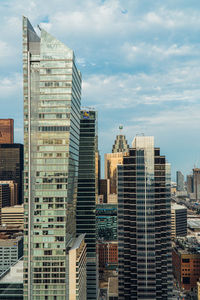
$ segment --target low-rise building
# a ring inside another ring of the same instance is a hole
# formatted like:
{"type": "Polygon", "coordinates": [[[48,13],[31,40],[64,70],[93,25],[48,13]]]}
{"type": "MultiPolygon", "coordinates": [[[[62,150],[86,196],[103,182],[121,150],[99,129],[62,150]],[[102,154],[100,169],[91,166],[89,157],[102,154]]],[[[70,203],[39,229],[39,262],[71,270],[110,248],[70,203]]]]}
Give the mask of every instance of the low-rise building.
{"type": "Polygon", "coordinates": [[[18,260],[17,263],[12,266],[7,270],[4,273],[0,278],[0,299],[5,300],[13,299],[18,300],[23,300],[23,260],[18,260]]]}
{"type": "Polygon", "coordinates": [[[172,258],[173,272],[175,277],[178,282],[180,288],[186,290],[186,291],[190,291],[197,288],[197,282],[200,276],[200,245],[194,237],[190,239],[184,238],[180,239],[177,239],[172,250],[172,258]]]}
{"type": "Polygon", "coordinates": [[[23,227],[24,221],[24,212],[23,203],[22,205],[18,205],[7,207],[2,208],[1,216],[2,224],[11,225],[19,225],[23,227]]]}
{"type": "Polygon", "coordinates": [[[118,264],[118,242],[106,242],[102,243],[98,243],[98,248],[99,264],[99,268],[101,269],[110,266],[117,266],[118,264]]]}
{"type": "Polygon", "coordinates": [[[11,266],[19,260],[23,255],[23,237],[15,237],[17,238],[7,239],[0,239],[0,275],[6,271],[11,266]]]}

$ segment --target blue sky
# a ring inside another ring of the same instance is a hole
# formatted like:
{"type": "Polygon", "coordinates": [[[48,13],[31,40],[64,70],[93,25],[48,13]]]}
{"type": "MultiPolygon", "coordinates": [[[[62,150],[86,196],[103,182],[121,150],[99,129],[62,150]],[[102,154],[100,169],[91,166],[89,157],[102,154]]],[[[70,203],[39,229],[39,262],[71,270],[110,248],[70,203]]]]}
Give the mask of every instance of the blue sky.
{"type": "Polygon", "coordinates": [[[0,0],[0,66],[1,70],[0,77],[0,118],[15,118],[15,142],[23,142],[23,109],[22,86],[22,15],[27,16],[35,27],[38,24],[74,50],[76,57],[77,64],[82,73],[83,78],[82,97],[82,105],[95,107],[98,111],[99,147],[101,155],[110,151],[120,124],[124,125],[124,132],[130,144],[136,134],[155,135],[155,144],[161,148],[161,153],[165,154],[172,167],[172,176],[174,180],[176,170],[180,170],[185,174],[190,174],[194,164],[200,168],[200,20],[200,0],[109,0],[105,1],[89,0],[48,0],[0,0]]]}

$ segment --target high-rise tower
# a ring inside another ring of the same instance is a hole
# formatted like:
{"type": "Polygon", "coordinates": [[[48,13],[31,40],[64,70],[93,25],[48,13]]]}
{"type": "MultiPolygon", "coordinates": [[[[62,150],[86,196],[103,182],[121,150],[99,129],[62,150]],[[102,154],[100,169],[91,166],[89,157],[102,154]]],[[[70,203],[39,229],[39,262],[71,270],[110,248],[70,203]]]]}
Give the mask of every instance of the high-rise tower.
{"type": "Polygon", "coordinates": [[[134,140],[132,146],[127,154],[124,155],[122,165],[118,165],[118,231],[119,253],[119,299],[123,300],[138,299],[159,300],[163,299],[167,300],[171,299],[172,285],[172,273],[170,231],[170,166],[166,162],[165,157],[160,155],[160,148],[154,148],[154,137],[137,136],[134,140]]]}
{"type": "Polygon", "coordinates": [[[27,18],[23,17],[23,55],[24,89],[24,162],[25,169],[24,176],[25,181],[24,188],[24,208],[25,212],[24,249],[24,299],[44,300],[49,299],[58,300],[69,299],[69,266],[68,251],[76,232],[75,216],[77,193],[78,167],[79,141],[81,82],[81,76],[75,65],[73,51],[44,30],[41,30],[41,38],[37,35],[27,18]]]}
{"type": "Polygon", "coordinates": [[[77,234],[86,233],[85,239],[87,246],[87,299],[95,300],[98,299],[97,288],[98,288],[97,275],[96,241],[96,200],[98,193],[98,148],[97,141],[98,143],[97,130],[97,111],[86,109],[88,110],[81,110],[80,129],[80,140],[79,161],[78,184],[77,211],[76,215],[77,227],[77,234]]]}

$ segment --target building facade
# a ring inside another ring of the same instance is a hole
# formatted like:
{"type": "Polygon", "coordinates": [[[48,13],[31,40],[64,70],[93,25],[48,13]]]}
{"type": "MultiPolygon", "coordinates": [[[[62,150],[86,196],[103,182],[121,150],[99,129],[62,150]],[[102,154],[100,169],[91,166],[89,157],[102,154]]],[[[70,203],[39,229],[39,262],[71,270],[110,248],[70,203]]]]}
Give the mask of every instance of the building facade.
{"type": "Polygon", "coordinates": [[[69,280],[69,300],[85,300],[87,299],[86,276],[86,245],[84,241],[84,239],[85,235],[83,234],[78,237],[75,240],[70,250],[69,251],[69,275],[70,273],[69,280]]]}
{"type": "Polygon", "coordinates": [[[181,171],[177,171],[176,174],[177,189],[177,191],[183,191],[184,189],[184,176],[181,171]]]}
{"type": "Polygon", "coordinates": [[[23,237],[16,237],[18,238],[8,239],[0,239],[0,275],[1,275],[20,259],[23,255],[23,237]]]}
{"type": "Polygon", "coordinates": [[[200,168],[194,168],[193,171],[193,190],[194,196],[196,201],[200,201],[200,168]]]}
{"type": "Polygon", "coordinates": [[[160,148],[154,148],[154,137],[137,136],[134,140],[132,146],[127,154],[123,158],[123,164],[118,167],[118,239],[119,245],[118,249],[119,253],[119,299],[124,300],[133,299],[166,300],[171,299],[172,291],[172,272],[171,249],[171,240],[170,215],[171,211],[170,204],[170,168],[166,161],[165,157],[160,155],[160,148]]]}
{"type": "Polygon", "coordinates": [[[21,144],[0,144],[0,181],[13,181],[17,184],[18,194],[18,198],[17,200],[19,204],[23,203],[23,170],[24,166],[23,161],[24,158],[23,153],[23,145],[21,144]]]}
{"type": "Polygon", "coordinates": [[[14,120],[12,119],[0,119],[0,144],[13,144],[14,140],[14,120]]]}
{"type": "Polygon", "coordinates": [[[86,233],[85,240],[87,247],[87,299],[95,300],[98,299],[98,291],[97,268],[96,241],[96,216],[95,211],[98,193],[98,160],[96,159],[98,146],[97,143],[97,112],[93,110],[81,110],[80,129],[79,163],[78,180],[78,186],[77,209],[76,215],[77,229],[77,235],[86,233]]]}
{"type": "Polygon", "coordinates": [[[171,236],[174,238],[180,236],[181,237],[187,236],[187,208],[183,206],[175,204],[173,204],[171,208],[171,236]]]}
{"type": "Polygon", "coordinates": [[[173,270],[174,276],[178,282],[180,288],[186,290],[186,291],[190,291],[197,288],[197,283],[200,277],[200,254],[198,251],[200,245],[198,244],[195,245],[195,242],[189,243],[179,239],[174,246],[172,250],[172,254],[173,270]],[[196,251],[195,249],[196,246],[196,251]]]}
{"type": "Polygon", "coordinates": [[[78,168],[80,112],[81,88],[81,76],[75,65],[75,60],[73,51],[48,33],[42,29],[40,37],[36,34],[28,19],[23,17],[23,58],[24,86],[24,192],[24,212],[25,216],[24,225],[24,299],[57,300],[69,299],[69,246],[76,233],[76,225],[75,221],[77,192],[78,168]]]}

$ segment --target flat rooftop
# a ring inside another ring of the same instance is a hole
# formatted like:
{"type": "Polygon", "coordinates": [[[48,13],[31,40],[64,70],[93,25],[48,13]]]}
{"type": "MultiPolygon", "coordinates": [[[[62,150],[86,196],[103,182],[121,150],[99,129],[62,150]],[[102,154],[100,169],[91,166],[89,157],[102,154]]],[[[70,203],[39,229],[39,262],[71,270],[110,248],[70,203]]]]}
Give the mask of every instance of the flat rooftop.
{"type": "Polygon", "coordinates": [[[192,229],[200,229],[200,219],[195,219],[191,218],[190,220],[188,217],[187,221],[188,227],[192,229]]]}
{"type": "Polygon", "coordinates": [[[177,210],[178,210],[181,209],[179,210],[183,209],[187,209],[185,206],[177,204],[172,204],[171,209],[174,210],[172,209],[177,210]]]}
{"type": "Polygon", "coordinates": [[[23,260],[19,260],[15,265],[11,266],[9,271],[0,279],[0,284],[3,283],[23,283],[23,260]]]}

